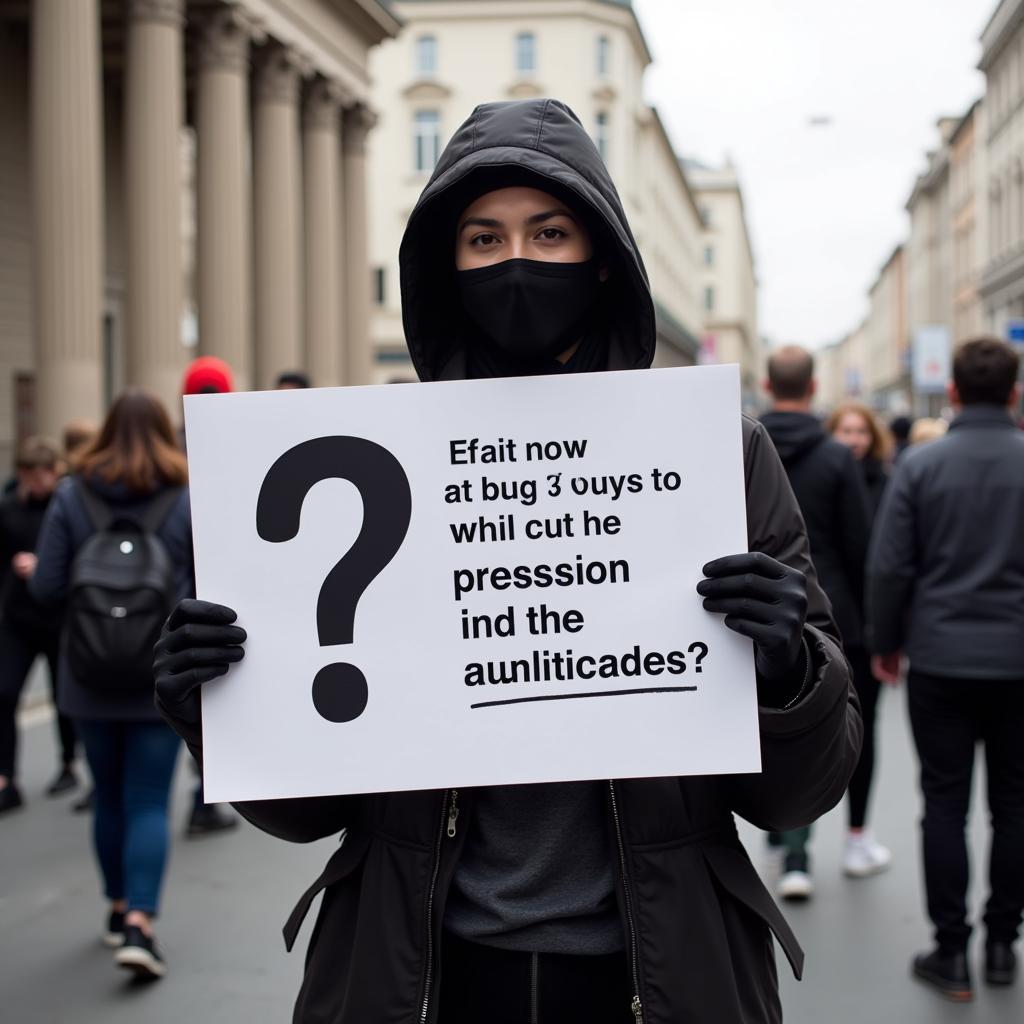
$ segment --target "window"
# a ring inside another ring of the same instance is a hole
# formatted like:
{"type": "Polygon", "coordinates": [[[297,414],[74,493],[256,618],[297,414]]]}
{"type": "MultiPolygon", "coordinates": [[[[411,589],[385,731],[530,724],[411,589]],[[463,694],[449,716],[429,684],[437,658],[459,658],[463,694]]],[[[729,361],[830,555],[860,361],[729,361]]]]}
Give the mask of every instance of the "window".
{"type": "Polygon", "coordinates": [[[415,46],[415,56],[416,74],[426,77],[433,76],[437,71],[437,38],[428,34],[417,38],[415,46]]]}
{"type": "Polygon", "coordinates": [[[374,271],[374,293],[376,304],[382,306],[386,304],[386,269],[383,267],[377,267],[374,271]]]}
{"type": "Polygon", "coordinates": [[[713,266],[714,262],[714,251],[712,246],[707,246],[704,250],[704,264],[707,266],[713,266]]]}
{"type": "Polygon", "coordinates": [[[710,207],[706,205],[702,205],[699,209],[699,214],[701,222],[703,226],[709,226],[711,223],[711,212],[710,207]]]}
{"type": "Polygon", "coordinates": [[[715,291],[713,286],[707,286],[704,291],[704,304],[705,310],[709,312],[714,310],[715,304],[715,291]]]}
{"type": "Polygon", "coordinates": [[[515,42],[515,69],[521,75],[533,74],[536,70],[536,39],[534,34],[529,32],[518,33],[515,42]]]}
{"type": "Polygon", "coordinates": [[[440,113],[435,110],[420,110],[414,114],[414,167],[417,172],[429,173],[435,166],[440,154],[440,113]]]}
{"type": "Polygon", "coordinates": [[[611,40],[606,36],[599,36],[597,40],[596,59],[596,67],[597,75],[602,78],[606,77],[609,73],[610,69],[610,60],[611,40]]]}
{"type": "Polygon", "coordinates": [[[609,115],[605,112],[599,112],[596,116],[595,143],[600,154],[603,160],[607,163],[609,151],[610,135],[609,115]]]}

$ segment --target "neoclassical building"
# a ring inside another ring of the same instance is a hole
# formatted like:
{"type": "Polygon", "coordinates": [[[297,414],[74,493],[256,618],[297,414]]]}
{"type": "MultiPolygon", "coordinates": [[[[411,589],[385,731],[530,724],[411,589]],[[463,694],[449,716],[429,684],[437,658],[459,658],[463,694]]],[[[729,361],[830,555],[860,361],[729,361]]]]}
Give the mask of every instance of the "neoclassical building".
{"type": "Polygon", "coordinates": [[[152,387],[178,415],[181,370],[196,353],[217,354],[232,364],[239,388],[267,387],[282,370],[304,368],[318,384],[357,383],[371,379],[366,138],[374,123],[368,68],[369,49],[399,31],[399,21],[377,0],[0,0],[0,469],[17,437],[31,431],[56,434],[70,418],[98,419],[113,394],[127,382],[152,387]]]}

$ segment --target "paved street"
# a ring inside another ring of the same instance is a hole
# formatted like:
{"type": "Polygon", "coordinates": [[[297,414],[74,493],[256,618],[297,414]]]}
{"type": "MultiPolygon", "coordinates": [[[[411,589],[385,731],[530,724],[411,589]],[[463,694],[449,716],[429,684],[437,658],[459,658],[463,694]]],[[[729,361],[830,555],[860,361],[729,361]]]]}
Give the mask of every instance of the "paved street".
{"type": "MultiPolygon", "coordinates": [[[[69,814],[68,800],[48,801],[39,795],[54,766],[52,727],[44,712],[32,711],[23,746],[23,788],[30,805],[0,822],[0,1018],[7,1024],[181,1024],[286,1024],[301,970],[301,952],[285,955],[279,929],[296,897],[318,871],[334,842],[299,848],[269,838],[244,825],[231,835],[175,843],[160,934],[169,963],[169,977],[155,986],[141,988],[126,983],[97,939],[104,913],[88,846],[88,818],[69,814]]],[[[901,691],[884,700],[877,833],[894,850],[895,866],[887,875],[865,881],[845,881],[837,871],[843,816],[835,811],[820,825],[815,842],[818,894],[813,903],[787,911],[807,952],[806,980],[797,986],[781,964],[788,1024],[861,1024],[865,1021],[906,1024],[1004,1024],[1024,1020],[1024,985],[1008,992],[980,988],[973,1006],[951,1006],[908,978],[909,956],[928,941],[922,916],[916,846],[917,801],[901,691]]],[[[174,813],[176,835],[184,825],[192,779],[184,757],[179,767],[174,813]]],[[[974,813],[975,864],[983,862],[982,814],[974,813]]],[[[761,838],[751,830],[744,831],[758,862],[762,859],[761,838]]]]}

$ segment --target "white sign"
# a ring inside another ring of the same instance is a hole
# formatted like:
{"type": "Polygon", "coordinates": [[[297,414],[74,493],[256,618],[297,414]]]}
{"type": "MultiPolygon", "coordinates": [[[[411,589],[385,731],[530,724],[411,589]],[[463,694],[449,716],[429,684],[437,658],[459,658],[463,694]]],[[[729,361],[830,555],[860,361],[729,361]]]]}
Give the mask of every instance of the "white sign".
{"type": "Polygon", "coordinates": [[[747,550],[738,368],[722,366],[429,384],[194,396],[185,399],[198,596],[233,607],[248,633],[245,660],[203,691],[206,796],[214,801],[572,780],[760,771],[752,645],[704,610],[695,589],[707,560],[747,550]]]}
{"type": "Polygon", "coordinates": [[[950,332],[946,326],[940,324],[921,326],[914,332],[913,349],[913,386],[915,391],[923,394],[944,392],[950,377],[950,332]]]}

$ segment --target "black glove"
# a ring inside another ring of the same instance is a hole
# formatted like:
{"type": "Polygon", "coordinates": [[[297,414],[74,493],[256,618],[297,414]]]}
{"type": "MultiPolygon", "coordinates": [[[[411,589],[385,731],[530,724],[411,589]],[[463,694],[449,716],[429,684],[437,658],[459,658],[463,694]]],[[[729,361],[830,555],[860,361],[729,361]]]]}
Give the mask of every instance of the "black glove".
{"type": "Polygon", "coordinates": [[[235,625],[236,613],[231,608],[202,600],[184,599],[176,606],[167,620],[154,649],[154,672],[157,703],[171,720],[193,725],[200,721],[201,709],[199,689],[202,684],[226,673],[230,664],[240,661],[244,654],[245,630],[235,625]]]}
{"type": "Polygon", "coordinates": [[[758,676],[770,683],[791,679],[804,657],[803,632],[807,609],[806,579],[802,573],[761,552],[750,552],[716,559],[702,567],[707,578],[699,582],[696,589],[704,599],[703,606],[708,612],[723,613],[727,627],[754,640],[758,676]]]}

